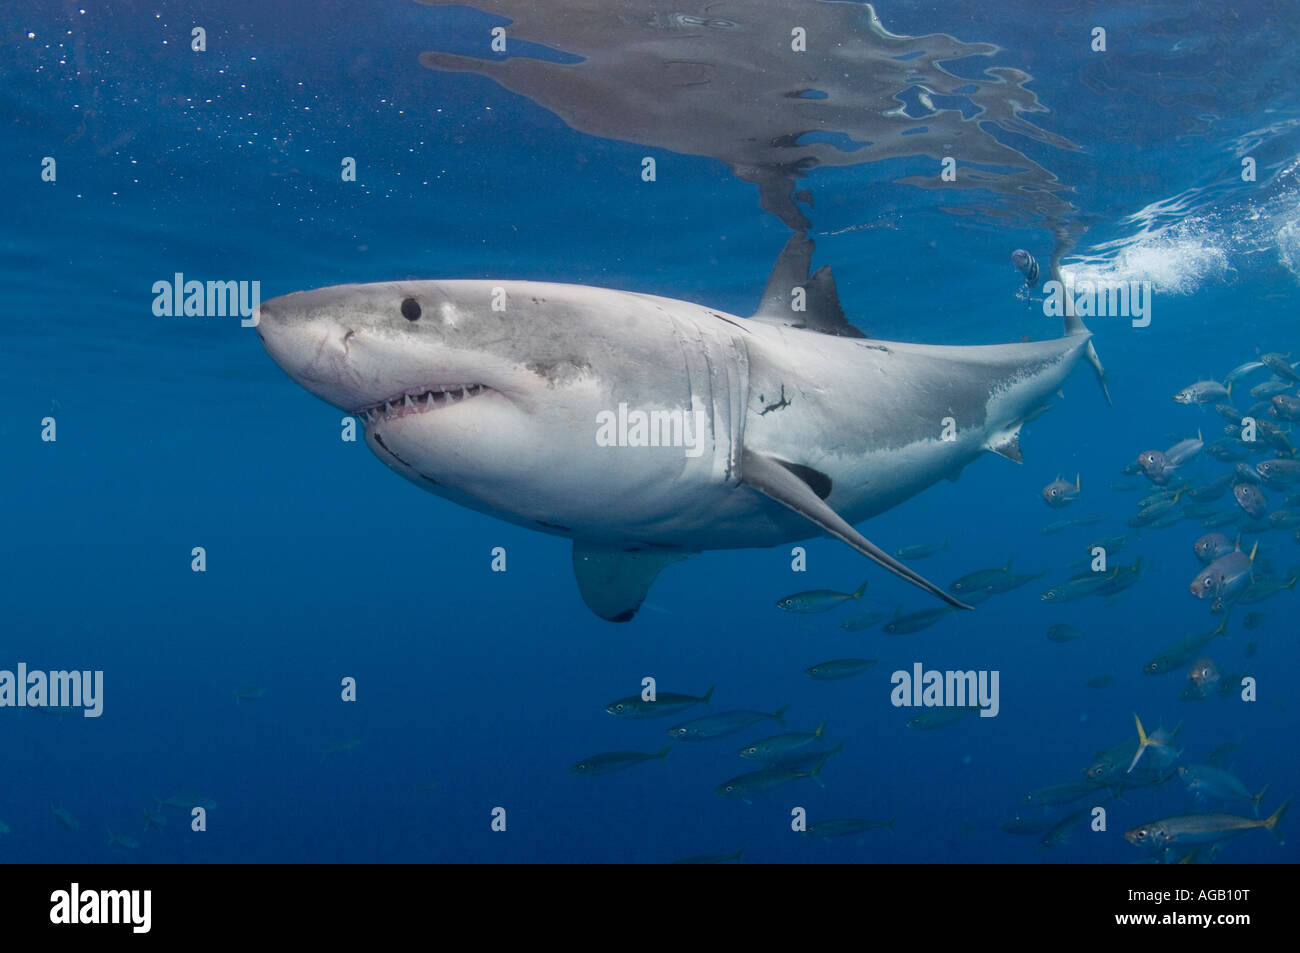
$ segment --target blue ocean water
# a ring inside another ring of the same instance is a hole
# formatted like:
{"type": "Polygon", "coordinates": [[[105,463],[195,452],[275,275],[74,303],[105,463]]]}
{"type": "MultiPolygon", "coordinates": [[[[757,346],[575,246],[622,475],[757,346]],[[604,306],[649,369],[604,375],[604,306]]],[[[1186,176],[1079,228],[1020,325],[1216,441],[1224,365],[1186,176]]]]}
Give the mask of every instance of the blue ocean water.
{"type": "MultiPolygon", "coordinates": [[[[485,77],[422,68],[421,52],[471,50],[500,16],[413,3],[86,3],[10,4],[0,15],[3,333],[0,575],[7,595],[0,668],[103,670],[103,715],[0,707],[7,767],[0,788],[0,855],[15,862],[657,862],[744,849],[744,861],[1103,863],[1145,859],[1121,834],[1143,822],[1200,809],[1177,778],[1106,800],[1106,831],[1079,828],[1052,848],[999,829],[1011,817],[1039,816],[1025,792],[1078,778],[1097,753],[1135,736],[1132,716],[1177,731],[1180,764],[1200,764],[1223,742],[1240,744],[1226,763],[1271,812],[1298,789],[1295,591],[1229,610],[1228,638],[1206,647],[1224,673],[1252,675],[1258,696],[1181,701],[1186,669],[1151,677],[1140,668],[1165,647],[1220,620],[1189,594],[1199,520],[1135,533],[1124,525],[1145,493],[1112,490],[1138,452],[1225,426],[1213,409],[1177,405],[1173,393],[1269,351],[1300,356],[1300,199],[1296,189],[1300,20],[1288,4],[1034,4],[876,4],[893,34],[945,33],[1000,48],[976,65],[1022,69],[1045,111],[1029,118],[1078,149],[1012,141],[1068,187],[1079,236],[1065,263],[1076,275],[1153,282],[1152,323],[1091,319],[1115,406],[1108,407],[1086,366],[1077,370],[1050,412],[1024,429],[1022,467],[991,455],[862,527],[882,549],[947,540],[947,547],[913,567],[941,583],[1006,562],[1044,578],[909,636],[840,629],[855,606],[802,617],[777,610],[776,599],[802,589],[867,587],[868,608],[920,610],[936,603],[830,538],[806,541],[808,572],[792,574],[789,548],[708,552],[664,571],[635,620],[612,626],[587,612],[572,578],[569,544],[457,507],[399,479],[339,432],[340,414],[291,382],[236,318],[154,316],[152,284],[172,278],[260,280],[263,298],[331,284],[408,278],[527,278],[650,292],[750,315],[789,229],[719,160],[588,134],[485,77]],[[770,723],[602,778],[575,777],[569,765],[600,751],[661,749],[673,720],[618,721],[602,709],[652,675],[663,692],[713,693],[710,710],[789,708],[786,724],[844,744],[818,775],[745,802],[719,798],[714,788],[751,767],[735,750],[772,731],[770,723]],[[916,664],[1000,672],[1000,714],[919,732],[890,701],[890,674],[916,664]],[[1122,564],[1143,557],[1143,579],[1117,597],[1050,606],[1038,593],[1070,576],[1089,539],[1128,532],[1122,564]],[[809,818],[893,819],[893,830],[823,841],[791,831],[795,807],[809,818]],[[804,667],[847,655],[879,659],[867,674],[835,683],[807,679],[804,667]],[[1079,473],[1082,498],[1058,513],[1043,506],[1042,486],[1079,473]],[[164,827],[143,818],[159,799],[213,803],[200,833],[184,807],[163,806],[164,827]],[[1106,521],[1044,535],[1051,520],[1096,512],[1106,521]],[[1044,636],[1058,622],[1087,633],[1062,645],[1044,636]],[[1108,28],[1109,52],[1089,49],[1094,26],[1108,28]],[[357,182],[340,181],[341,157],[357,159],[357,182]],[[493,547],[509,552],[508,572],[490,571],[493,547]],[[206,29],[207,51],[190,50],[192,27],[206,29]],[[1256,159],[1257,181],[1241,181],[1242,157],[1256,159]],[[641,180],[644,156],[657,158],[657,180],[641,180]],[[190,570],[194,546],[206,550],[206,572],[190,570]],[[56,182],[40,178],[45,156],[57,159],[56,182]],[[356,679],[356,701],[342,701],[342,679],[356,679]],[[41,440],[45,417],[57,421],[57,441],[41,440]]],[[[934,174],[936,158],[921,155],[809,172],[816,264],[832,264],[847,315],[875,339],[971,345],[1057,336],[1060,327],[1023,299],[1009,253],[1023,246],[1047,263],[1052,239],[1042,222],[964,211],[903,179],[934,174]]],[[[1222,845],[1221,861],[1295,862],[1297,846],[1253,830],[1222,845]]],[[[1285,580],[1300,554],[1290,529],[1249,535],[1285,580]]],[[[1198,484],[1228,470],[1204,453],[1186,469],[1198,484]]],[[[1293,491],[1266,490],[1273,510],[1293,491]]]]}

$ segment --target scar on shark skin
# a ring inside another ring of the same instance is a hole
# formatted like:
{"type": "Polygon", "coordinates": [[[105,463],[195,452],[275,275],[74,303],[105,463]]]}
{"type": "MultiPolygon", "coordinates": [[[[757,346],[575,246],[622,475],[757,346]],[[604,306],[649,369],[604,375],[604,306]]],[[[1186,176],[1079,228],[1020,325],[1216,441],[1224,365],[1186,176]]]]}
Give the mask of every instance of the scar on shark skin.
{"type": "MultiPolygon", "coordinates": [[[[784,386],[782,383],[781,388],[781,397],[779,401],[766,405],[763,410],[759,412],[760,417],[767,414],[767,413],[790,406],[791,402],[785,397],[784,386]]],[[[765,400],[764,396],[760,395],[760,401],[765,400]]]]}

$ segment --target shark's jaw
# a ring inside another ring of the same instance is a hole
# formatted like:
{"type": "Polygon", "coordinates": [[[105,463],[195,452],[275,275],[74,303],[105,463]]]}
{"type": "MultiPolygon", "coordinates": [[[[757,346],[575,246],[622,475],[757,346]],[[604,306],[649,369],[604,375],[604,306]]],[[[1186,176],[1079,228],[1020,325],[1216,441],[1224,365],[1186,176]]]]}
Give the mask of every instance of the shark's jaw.
{"type": "Polygon", "coordinates": [[[455,301],[437,298],[440,288],[424,285],[342,286],[282,296],[262,303],[257,329],[268,354],[296,384],[364,424],[367,444],[385,464],[422,486],[467,504],[472,497],[494,506],[517,495],[531,475],[527,454],[511,453],[512,448],[528,449],[543,425],[553,394],[545,381],[514,355],[495,346],[491,334],[475,333],[467,308],[455,301]],[[400,303],[415,293],[427,302],[419,323],[401,317],[400,303]]]}
{"type": "Polygon", "coordinates": [[[354,415],[360,417],[369,425],[379,425],[411,416],[437,412],[483,395],[500,394],[496,390],[483,384],[444,384],[406,390],[391,397],[354,411],[354,415]]]}

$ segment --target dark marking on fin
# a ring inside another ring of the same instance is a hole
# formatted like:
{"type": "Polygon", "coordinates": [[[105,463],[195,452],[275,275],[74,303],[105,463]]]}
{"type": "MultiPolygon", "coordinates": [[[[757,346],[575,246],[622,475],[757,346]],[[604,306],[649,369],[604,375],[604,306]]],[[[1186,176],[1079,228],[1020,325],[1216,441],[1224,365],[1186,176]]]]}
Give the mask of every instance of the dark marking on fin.
{"type": "Polygon", "coordinates": [[[776,462],[780,464],[809,486],[818,497],[823,500],[827,499],[833,490],[833,481],[827,474],[814,468],[777,459],[776,462]]]}
{"type": "Polygon", "coordinates": [[[877,547],[859,533],[814,493],[811,487],[775,459],[746,450],[742,453],[741,482],[802,516],[883,567],[956,608],[967,609],[973,608],[955,598],[936,585],[913,571],[877,547]]]}
{"type": "Polygon", "coordinates": [[[556,524],[541,520],[534,520],[539,525],[551,529],[558,530],[564,532],[571,532],[571,528],[558,524],[556,524]]]}

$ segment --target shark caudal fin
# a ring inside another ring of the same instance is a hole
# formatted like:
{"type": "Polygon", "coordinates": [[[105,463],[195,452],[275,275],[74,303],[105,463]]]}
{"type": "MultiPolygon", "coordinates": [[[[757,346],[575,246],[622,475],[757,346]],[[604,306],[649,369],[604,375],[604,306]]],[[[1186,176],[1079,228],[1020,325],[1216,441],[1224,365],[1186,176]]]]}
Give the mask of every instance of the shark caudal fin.
{"type": "Polygon", "coordinates": [[[956,608],[967,609],[973,608],[950,595],[938,586],[908,568],[870,542],[841,517],[803,480],[778,459],[744,449],[741,464],[741,482],[795,512],[888,570],[956,608]]]}
{"type": "MultiPolygon", "coordinates": [[[[1063,308],[1064,336],[1091,335],[1090,331],[1075,311],[1074,304],[1061,271],[1058,254],[1054,254],[1051,266],[1051,276],[1061,289],[1063,308]]],[[[1084,356],[1093,369],[1108,405],[1113,406],[1107,384],[1107,376],[1093,343],[1090,339],[1085,346],[1084,356]]]]}
{"type": "Polygon", "coordinates": [[[765,287],[759,309],[751,316],[752,320],[837,336],[862,338],[867,336],[848,321],[843,311],[830,267],[823,266],[811,274],[811,262],[814,243],[802,230],[789,239],[775,262],[765,287]]]}

